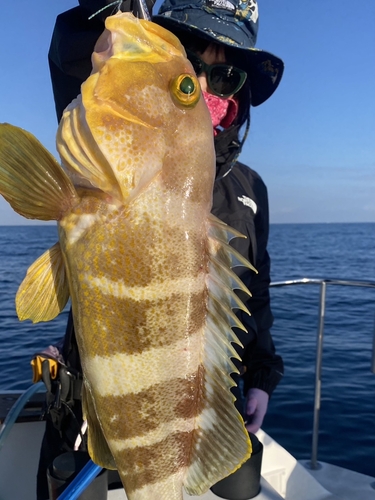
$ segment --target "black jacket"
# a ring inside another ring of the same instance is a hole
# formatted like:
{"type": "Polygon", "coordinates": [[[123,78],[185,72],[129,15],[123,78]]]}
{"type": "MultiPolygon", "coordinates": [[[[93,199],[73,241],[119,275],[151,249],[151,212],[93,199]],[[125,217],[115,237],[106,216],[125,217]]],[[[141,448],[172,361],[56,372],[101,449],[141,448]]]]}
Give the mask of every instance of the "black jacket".
{"type": "MultiPolygon", "coordinates": [[[[268,200],[266,187],[257,173],[237,161],[231,170],[231,164],[239,149],[238,130],[235,126],[216,135],[215,148],[217,156],[217,178],[215,184],[212,210],[215,215],[248,237],[247,239],[237,238],[231,242],[258,270],[258,274],[239,268],[235,269],[252,293],[252,298],[242,297],[247,304],[252,313],[251,317],[241,313],[241,319],[250,333],[244,335],[241,331],[236,332],[244,345],[243,360],[246,370],[244,376],[245,388],[256,387],[262,389],[271,394],[282,376],[283,366],[281,357],[276,355],[270,331],[273,319],[270,307],[269,289],[270,275],[270,261],[267,251],[268,229],[268,200]]],[[[95,42],[103,29],[103,20],[96,18],[88,21],[88,11],[83,7],[76,7],[58,16],[53,34],[49,55],[49,62],[57,116],[59,120],[65,107],[80,93],[80,85],[89,76],[91,69],[91,56],[95,42]]],[[[71,340],[66,343],[65,355],[72,355],[71,340]]],[[[82,6],[88,2],[81,1],[82,6]]]]}
{"type": "Polygon", "coordinates": [[[241,232],[246,238],[236,238],[231,241],[231,245],[235,248],[253,264],[259,274],[238,266],[234,270],[253,294],[251,298],[242,293],[241,298],[250,311],[251,317],[241,311],[237,313],[248,332],[248,334],[237,329],[236,333],[244,346],[243,363],[246,368],[244,375],[245,387],[245,394],[250,387],[263,389],[270,396],[283,375],[283,362],[281,357],[275,353],[275,349],[270,331],[273,321],[270,305],[269,285],[270,281],[270,259],[267,249],[269,226],[269,218],[267,189],[261,177],[253,170],[237,161],[231,169],[231,158],[236,154],[237,140],[237,130],[232,128],[217,135],[215,139],[215,150],[223,153],[217,157],[217,173],[214,188],[212,213],[226,223],[241,232]],[[225,145],[229,143],[225,151],[225,145]]]}

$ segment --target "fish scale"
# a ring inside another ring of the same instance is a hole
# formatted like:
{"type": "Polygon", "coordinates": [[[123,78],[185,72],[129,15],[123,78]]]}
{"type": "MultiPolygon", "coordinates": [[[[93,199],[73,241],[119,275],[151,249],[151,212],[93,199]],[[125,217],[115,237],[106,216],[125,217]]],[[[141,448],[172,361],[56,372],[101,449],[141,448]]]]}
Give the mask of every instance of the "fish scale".
{"type": "Polygon", "coordinates": [[[239,358],[233,344],[240,344],[232,328],[244,328],[232,309],[247,309],[232,289],[248,290],[230,268],[239,265],[253,267],[228,244],[232,237],[243,237],[210,214],[215,170],[215,158],[211,119],[201,95],[198,81],[178,39],[161,27],[123,13],[107,18],[105,31],[98,41],[93,57],[93,72],[81,88],[81,94],[65,109],[57,134],[57,147],[62,163],[62,167],[30,133],[7,124],[0,125],[0,191],[18,213],[29,218],[58,221],[59,243],[43,254],[29,269],[17,293],[16,308],[20,320],[49,321],[62,311],[70,295],[84,381],[82,399],[84,413],[88,422],[88,449],[93,462],[110,469],[117,467],[129,500],[182,500],[182,487],[191,495],[198,495],[235,470],[250,457],[251,444],[242,419],[234,405],[232,373],[237,371],[232,358],[239,358]],[[191,94],[184,93],[180,84],[187,77],[191,94]]]}

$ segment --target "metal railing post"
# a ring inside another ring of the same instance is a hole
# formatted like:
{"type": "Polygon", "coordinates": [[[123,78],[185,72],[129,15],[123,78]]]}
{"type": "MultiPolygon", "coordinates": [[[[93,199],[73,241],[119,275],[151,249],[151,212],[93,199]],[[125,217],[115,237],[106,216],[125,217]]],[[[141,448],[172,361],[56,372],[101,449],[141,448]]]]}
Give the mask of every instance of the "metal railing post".
{"type": "Polygon", "coordinates": [[[320,292],[319,315],[317,338],[316,358],[315,381],[314,412],[313,425],[312,440],[311,463],[311,469],[316,470],[320,467],[317,461],[318,446],[319,428],[320,407],[321,399],[321,383],[322,361],[324,329],[325,312],[326,290],[327,283],[323,281],[320,285],[320,292]]]}
{"type": "MultiPolygon", "coordinates": [[[[279,287],[295,285],[310,285],[308,284],[320,285],[320,298],[318,324],[317,344],[316,353],[315,387],[313,424],[312,435],[312,441],[311,460],[305,462],[305,467],[315,470],[322,467],[317,461],[318,445],[320,408],[321,402],[321,380],[323,343],[326,300],[326,288],[328,284],[333,285],[338,285],[375,288],[375,281],[332,279],[301,278],[283,281],[272,282],[269,287],[279,287]]],[[[371,370],[375,375],[375,316],[374,323],[372,353],[371,370]]]]}

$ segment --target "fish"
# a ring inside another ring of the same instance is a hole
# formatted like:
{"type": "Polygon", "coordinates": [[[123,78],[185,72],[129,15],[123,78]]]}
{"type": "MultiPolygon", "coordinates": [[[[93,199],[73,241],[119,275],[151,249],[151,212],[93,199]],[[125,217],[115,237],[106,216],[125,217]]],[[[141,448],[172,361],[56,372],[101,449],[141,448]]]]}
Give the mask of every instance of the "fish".
{"type": "Polygon", "coordinates": [[[83,373],[83,411],[88,423],[88,450],[93,461],[104,468],[118,469],[128,500],[182,500],[183,488],[189,495],[199,495],[240,467],[251,456],[251,443],[242,418],[234,404],[232,373],[238,372],[235,363],[239,342],[233,328],[245,329],[233,311],[238,308],[248,312],[235,289],[250,293],[231,268],[239,265],[254,269],[229,243],[231,239],[242,235],[210,214],[215,173],[215,155],[211,120],[195,74],[178,39],[167,30],[149,21],[137,19],[131,13],[119,13],[107,18],[104,31],[94,49],[91,74],[81,87],[81,93],[65,110],[57,131],[56,143],[61,162],[57,161],[31,133],[9,124],[0,124],[0,192],[16,212],[29,219],[57,221],[58,242],[31,265],[16,294],[16,310],[20,320],[50,321],[62,311],[70,298],[83,373]]]}

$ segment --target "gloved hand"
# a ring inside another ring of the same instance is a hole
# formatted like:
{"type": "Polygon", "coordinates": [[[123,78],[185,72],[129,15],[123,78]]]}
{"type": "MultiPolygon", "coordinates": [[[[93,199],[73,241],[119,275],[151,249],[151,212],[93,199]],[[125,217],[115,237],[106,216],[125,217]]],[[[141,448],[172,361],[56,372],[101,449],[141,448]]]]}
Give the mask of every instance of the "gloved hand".
{"type": "Polygon", "coordinates": [[[248,391],[246,396],[245,411],[245,426],[248,431],[252,433],[256,433],[262,425],[264,417],[267,411],[269,396],[266,392],[257,388],[253,388],[248,391]]]}

